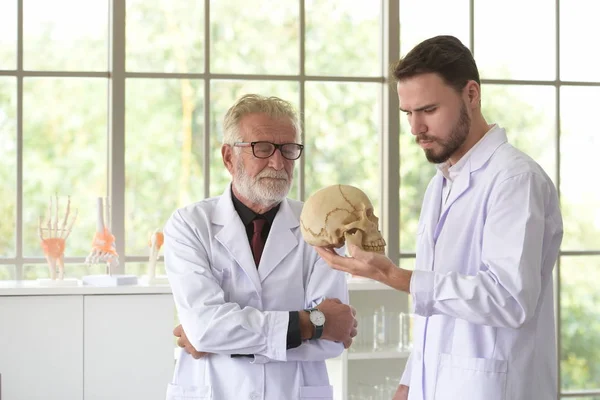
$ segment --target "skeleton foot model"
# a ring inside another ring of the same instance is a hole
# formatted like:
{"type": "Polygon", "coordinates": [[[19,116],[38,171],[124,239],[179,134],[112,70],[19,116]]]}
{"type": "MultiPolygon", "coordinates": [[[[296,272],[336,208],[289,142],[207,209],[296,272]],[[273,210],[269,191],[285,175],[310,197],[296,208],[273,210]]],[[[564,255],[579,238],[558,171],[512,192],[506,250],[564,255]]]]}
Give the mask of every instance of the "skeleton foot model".
{"type": "MultiPolygon", "coordinates": [[[[107,267],[107,274],[111,275],[114,268],[119,265],[118,256],[115,247],[115,238],[110,231],[110,227],[105,224],[103,200],[102,198],[98,198],[97,203],[97,222],[96,233],[92,242],[92,251],[87,257],[85,261],[87,265],[105,262],[107,267]]],[[[110,221],[110,210],[109,208],[108,199],[106,199],[106,215],[107,221],[110,221]]]]}
{"type": "Polygon", "coordinates": [[[148,275],[148,279],[151,281],[155,279],[156,273],[156,262],[159,258],[159,252],[164,242],[164,236],[162,232],[157,229],[151,235],[148,244],[150,248],[149,260],[148,275]]]}
{"type": "Polygon", "coordinates": [[[59,205],[58,196],[55,194],[55,212],[53,217],[52,200],[51,196],[46,213],[45,218],[39,217],[38,231],[38,235],[41,241],[41,246],[43,250],[49,267],[50,277],[53,281],[57,279],[57,266],[58,268],[58,280],[64,280],[64,253],[67,239],[77,218],[77,210],[76,208],[69,224],[68,222],[70,211],[70,197],[68,197],[65,214],[59,228],[59,205]]]}
{"type": "Polygon", "coordinates": [[[369,199],[364,192],[355,187],[347,185],[332,185],[319,190],[307,199],[303,207],[300,218],[301,232],[305,241],[311,245],[324,247],[331,246],[338,248],[342,246],[347,242],[355,245],[364,250],[384,254],[386,242],[378,229],[378,219],[374,214],[374,209],[369,199]]]}

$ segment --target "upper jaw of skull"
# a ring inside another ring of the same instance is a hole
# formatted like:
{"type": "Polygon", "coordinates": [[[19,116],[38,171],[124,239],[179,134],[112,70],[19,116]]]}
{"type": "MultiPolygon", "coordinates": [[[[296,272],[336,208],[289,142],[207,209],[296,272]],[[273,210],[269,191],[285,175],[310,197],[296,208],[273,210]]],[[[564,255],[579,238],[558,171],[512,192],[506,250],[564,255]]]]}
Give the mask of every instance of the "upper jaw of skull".
{"type": "Polygon", "coordinates": [[[347,245],[352,244],[366,251],[384,254],[386,243],[375,223],[365,218],[366,219],[361,219],[346,226],[343,233],[343,237],[347,245]]]}

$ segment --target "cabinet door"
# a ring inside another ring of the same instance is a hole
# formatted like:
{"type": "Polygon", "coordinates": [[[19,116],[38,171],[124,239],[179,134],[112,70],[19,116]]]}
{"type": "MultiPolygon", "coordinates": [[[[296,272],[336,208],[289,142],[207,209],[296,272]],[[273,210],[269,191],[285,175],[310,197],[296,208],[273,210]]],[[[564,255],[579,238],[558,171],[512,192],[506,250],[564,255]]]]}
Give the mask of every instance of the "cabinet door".
{"type": "Polygon", "coordinates": [[[174,340],[172,334],[174,323],[174,303],[170,294],[155,294],[151,295],[93,295],[85,296],[84,305],[85,310],[84,371],[84,400],[116,400],[125,399],[164,400],[167,386],[171,379],[174,363],[174,340]]]}
{"type": "Polygon", "coordinates": [[[358,334],[347,354],[347,399],[383,398],[388,399],[392,398],[402,374],[408,353],[402,350],[400,344],[400,312],[408,312],[408,298],[406,294],[384,287],[378,290],[377,285],[370,286],[364,285],[369,289],[363,290],[354,290],[350,292],[350,302],[356,309],[359,323],[358,334]]]}
{"type": "Polygon", "coordinates": [[[45,400],[50,399],[73,400],[81,400],[83,396],[83,296],[0,296],[0,372],[2,380],[0,398],[4,400],[45,400]]]}

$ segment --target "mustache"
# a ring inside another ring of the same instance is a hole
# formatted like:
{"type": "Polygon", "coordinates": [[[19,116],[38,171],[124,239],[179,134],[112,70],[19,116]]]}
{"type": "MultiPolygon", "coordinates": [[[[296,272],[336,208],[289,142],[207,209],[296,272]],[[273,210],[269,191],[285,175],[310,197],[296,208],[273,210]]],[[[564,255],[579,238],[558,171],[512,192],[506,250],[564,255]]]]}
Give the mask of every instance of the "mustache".
{"type": "Polygon", "coordinates": [[[263,178],[285,179],[287,182],[288,178],[288,177],[287,173],[283,170],[276,171],[275,169],[269,168],[260,172],[257,176],[258,179],[263,178]]]}
{"type": "Polygon", "coordinates": [[[416,143],[420,143],[422,141],[433,141],[433,142],[437,141],[436,138],[426,135],[420,135],[415,137],[415,141],[416,143]]]}

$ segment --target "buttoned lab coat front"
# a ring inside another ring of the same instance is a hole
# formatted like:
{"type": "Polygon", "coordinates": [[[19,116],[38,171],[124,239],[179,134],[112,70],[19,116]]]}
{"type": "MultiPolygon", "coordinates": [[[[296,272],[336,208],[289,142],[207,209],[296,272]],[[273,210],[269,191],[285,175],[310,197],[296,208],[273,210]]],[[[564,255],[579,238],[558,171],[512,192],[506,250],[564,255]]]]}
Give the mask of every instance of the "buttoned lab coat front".
{"type": "Polygon", "coordinates": [[[337,298],[348,304],[348,294],[345,275],[328,267],[311,246],[305,243],[299,230],[299,217],[303,203],[287,199],[283,201],[271,227],[258,268],[254,262],[244,226],[233,206],[229,187],[222,196],[205,200],[176,211],[165,226],[165,259],[167,272],[181,324],[192,345],[199,351],[214,353],[197,360],[182,350],[176,365],[173,380],[168,388],[167,399],[268,400],[307,399],[332,399],[333,395],[324,360],[341,355],[344,344],[323,340],[304,341],[300,347],[286,351],[286,342],[289,313],[317,305],[325,298],[337,298]],[[254,358],[229,356],[232,354],[254,354],[254,358]]]}
{"type": "Polygon", "coordinates": [[[552,274],[562,238],[562,223],[556,190],[550,179],[532,159],[508,144],[504,130],[496,126],[489,131],[470,155],[454,182],[446,203],[442,202],[443,175],[439,171],[427,187],[418,228],[416,263],[410,287],[416,316],[413,332],[413,347],[401,383],[410,386],[408,400],[556,400],[556,358],[552,274]]]}

